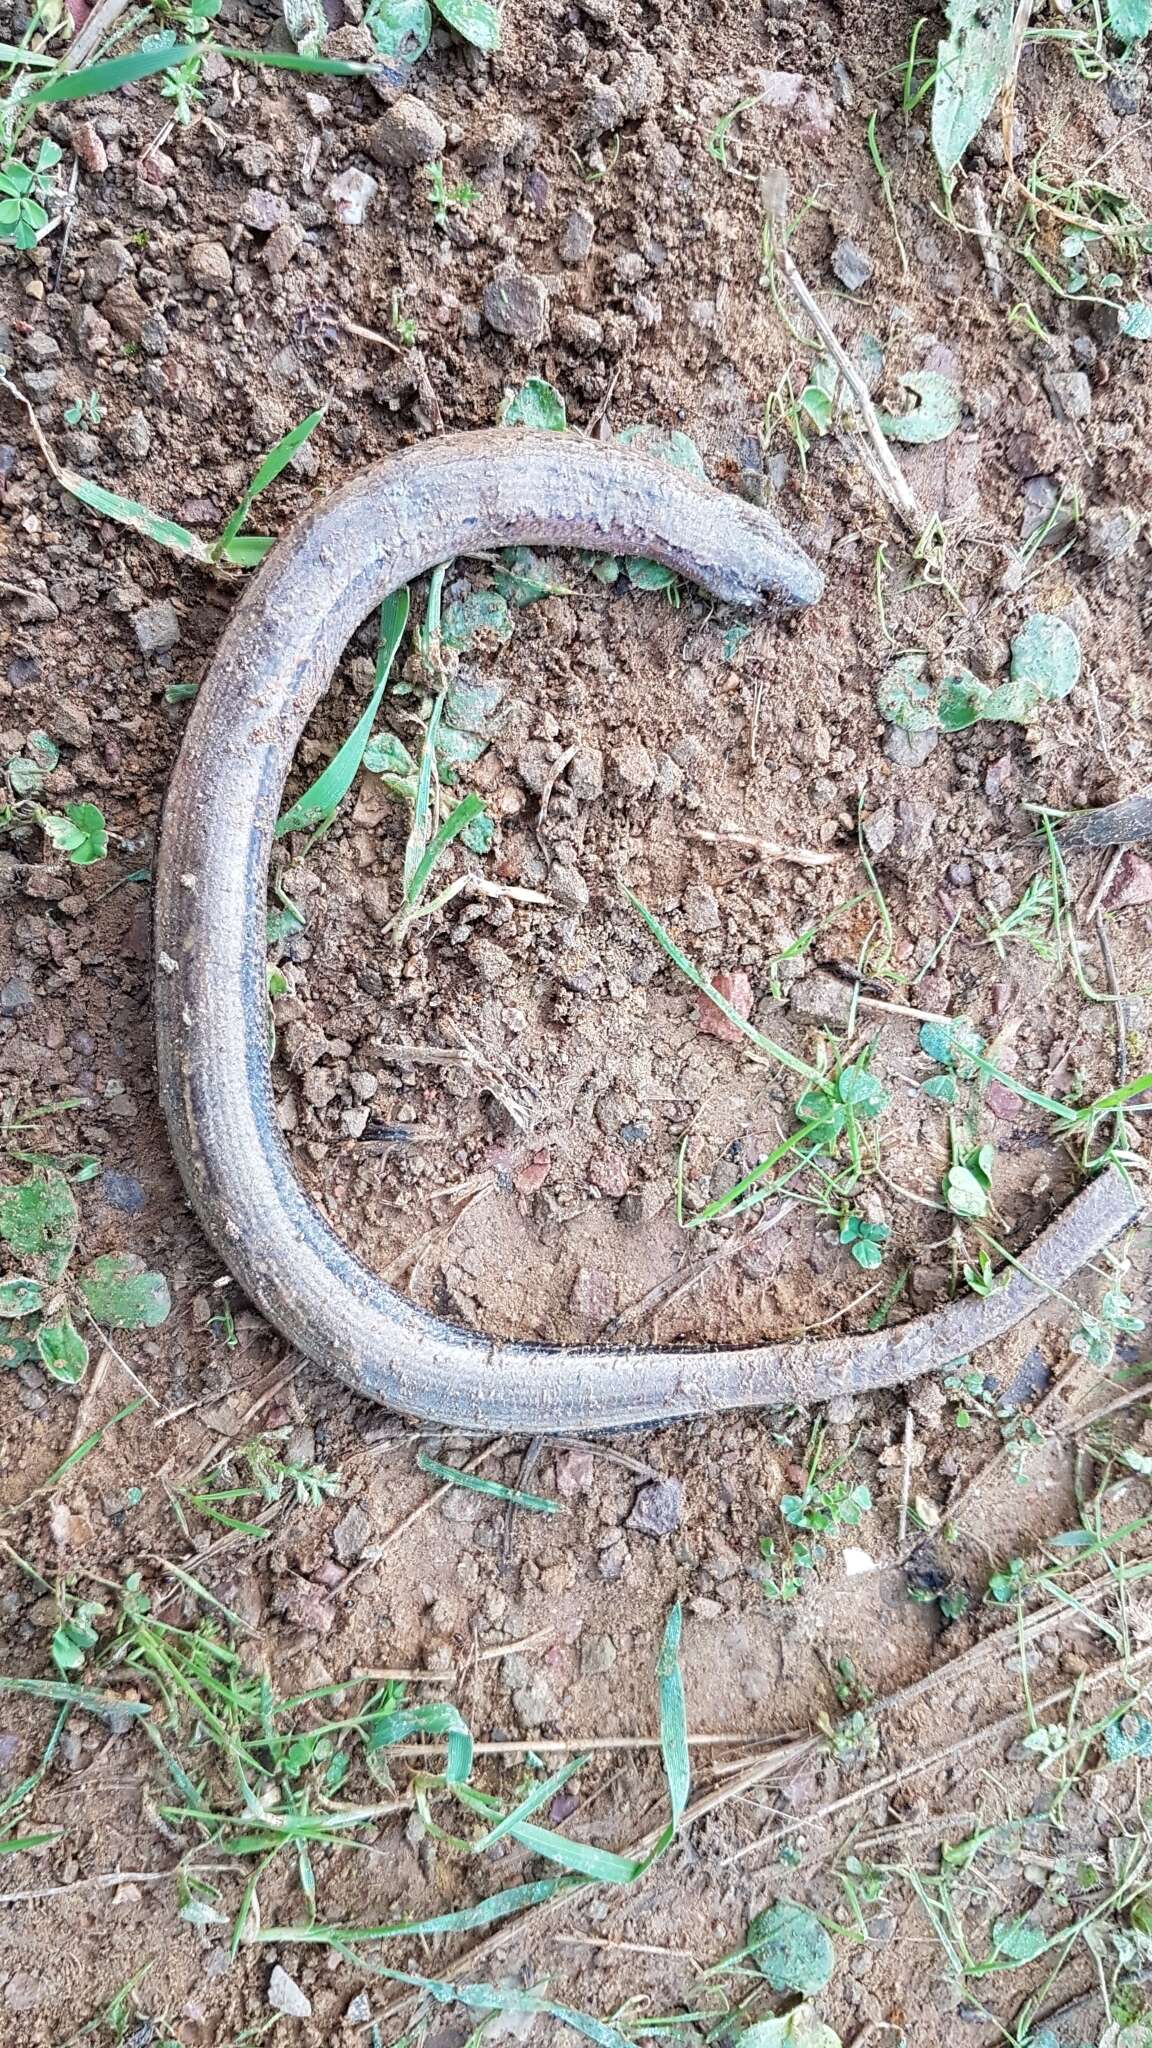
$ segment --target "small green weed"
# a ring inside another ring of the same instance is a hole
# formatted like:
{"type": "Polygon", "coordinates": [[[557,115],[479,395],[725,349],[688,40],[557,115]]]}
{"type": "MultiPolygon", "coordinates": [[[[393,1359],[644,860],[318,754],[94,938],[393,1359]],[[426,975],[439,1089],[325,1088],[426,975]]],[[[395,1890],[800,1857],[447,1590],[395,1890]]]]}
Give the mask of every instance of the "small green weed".
{"type": "Polygon", "coordinates": [[[446,180],[443,163],[437,162],[423,166],[423,174],[427,185],[428,197],[434,223],[441,228],[445,227],[451,212],[465,211],[475,202],[476,188],[466,180],[449,185],[446,180]]]}
{"type": "Polygon", "coordinates": [[[190,1536],[189,1513],[260,1542],[270,1533],[266,1522],[258,1523],[239,1511],[252,1501],[270,1509],[289,1502],[317,1509],[339,1492],[339,1478],[320,1464],[302,1464],[283,1455],[292,1430],[289,1425],[230,1449],[208,1472],[203,1483],[177,1488],[169,1497],[184,1534],[190,1536]]]}
{"type": "Polygon", "coordinates": [[[22,251],[34,247],[49,225],[49,214],[44,203],[50,197],[54,184],[53,173],[61,158],[61,148],[46,137],[41,143],[34,163],[30,166],[14,155],[6,158],[0,166],[0,241],[6,241],[22,251]]]}
{"type": "Polygon", "coordinates": [[[75,427],[85,421],[94,426],[98,426],[104,417],[103,408],[98,392],[92,389],[85,399],[77,399],[66,407],[63,415],[66,426],[75,427]]]}
{"type": "Polygon", "coordinates": [[[163,1275],[146,1270],[142,1261],[130,1254],[106,1254],[91,1261],[66,1285],[79,1231],[79,1212],[67,1175],[46,1161],[37,1165],[29,1179],[15,1185],[0,1185],[0,1236],[23,1271],[0,1282],[0,1364],[15,1366],[36,1359],[52,1377],[70,1386],[83,1377],[89,1358],[89,1345],[74,1323],[74,1311],[100,1329],[121,1330],[152,1328],[166,1320],[172,1304],[163,1275]]]}

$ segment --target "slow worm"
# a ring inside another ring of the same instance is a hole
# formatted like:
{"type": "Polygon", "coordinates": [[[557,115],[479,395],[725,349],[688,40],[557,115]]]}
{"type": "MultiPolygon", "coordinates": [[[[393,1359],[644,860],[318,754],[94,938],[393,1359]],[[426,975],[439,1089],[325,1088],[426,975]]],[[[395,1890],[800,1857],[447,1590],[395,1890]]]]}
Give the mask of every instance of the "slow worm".
{"type": "Polygon", "coordinates": [[[1000,1336],[1135,1218],[1140,1206],[1127,1181],[1111,1170],[1087,1186],[1023,1257],[1039,1288],[1017,1270],[989,1298],[965,1298],[899,1327],[856,1337],[725,1350],[595,1349],[494,1341],[444,1324],[383,1285],[340,1240],[297,1182],[276,1121],[266,1039],[266,902],[269,855],[286,777],[301,733],[353,630],[386,595],[443,561],[509,545],[536,544],[652,557],[726,602],[792,607],[816,602],[822,576],[768,513],[630,450],[559,434],[503,431],[438,438],[398,454],[329,497],[280,541],[240,599],[194,705],[166,798],[155,877],[156,1039],[161,1096],[181,1176],[207,1234],[245,1292],[290,1341],[366,1395],[414,1416],[496,1431],[577,1432],[785,1401],[805,1403],[909,1380],[1000,1336]]]}

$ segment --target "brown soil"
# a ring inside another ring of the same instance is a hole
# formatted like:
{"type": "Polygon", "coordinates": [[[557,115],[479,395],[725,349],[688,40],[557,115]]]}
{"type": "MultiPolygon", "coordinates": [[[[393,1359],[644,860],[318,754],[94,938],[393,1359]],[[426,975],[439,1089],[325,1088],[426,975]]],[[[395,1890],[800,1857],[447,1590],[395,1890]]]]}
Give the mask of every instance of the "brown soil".
{"type": "MultiPolygon", "coordinates": [[[[406,811],[368,776],[321,845],[292,857],[279,879],[307,914],[277,955],[289,992],[276,1003],[281,1117],[302,1178],[361,1256],[439,1314],[500,1336],[738,1343],[817,1325],[858,1330],[907,1267],[906,1304],[923,1308],[955,1284],[950,1221],[933,1200],[947,1159],[947,1121],[921,1092],[916,1020],[861,1010],[851,1043],[892,1091],[871,1188],[894,1236],[879,1276],[863,1273],[808,1206],[686,1235],[675,1219],[677,1156],[690,1212],[728,1187],[792,1128],[796,1088],[773,1066],[703,1031],[694,998],[624,901],[628,884],[709,974],[745,974],[771,1037],[811,1060],[822,1043],[795,983],[815,964],[846,985],[866,946],[875,972],[877,907],[856,853],[860,811],[895,938],[883,995],[969,1017],[1030,1087],[1087,1099],[1114,1084],[1112,1005],[1085,1001],[1066,965],[985,942],[1034,872],[1028,806],[1108,801],[1152,780],[1145,676],[1149,386],[1137,348],[1055,299],[1005,243],[999,303],[973,236],[942,219],[925,127],[890,110],[916,11],[767,2],[762,12],[633,1],[509,8],[505,51],[489,61],[439,35],[412,78],[446,129],[445,172],[476,187],[468,207],[436,223],[419,173],[379,166],[371,153],[384,108],[363,81],[297,78],[218,65],[195,123],[161,132],[167,109],[150,82],[48,124],[63,144],[108,156],[83,170],[67,239],[0,261],[13,374],[63,459],[207,534],[216,531],[265,449],[312,406],[324,422],[260,509],[278,529],[364,464],[440,428],[492,424],[504,392],[529,373],[562,390],[574,427],[680,426],[719,482],[763,498],[823,564],[829,590],[814,613],[736,642],[734,616],[685,591],[679,608],[557,561],[565,592],[519,611],[507,645],[474,666],[503,685],[498,730],[466,784],[484,793],[499,835],[484,872],[553,897],[547,908],[461,897],[392,942],[406,811]],[[847,345],[874,334],[885,351],[891,399],[905,370],[936,368],[960,382],[965,418],[948,442],[900,458],[924,505],[940,514],[946,583],[928,584],[847,439],[811,450],[807,470],[766,402],[809,362],[761,283],[759,175],[772,164],[808,204],[791,246],[847,345]],[[1003,671],[1009,639],[1037,609],[1061,613],[1084,649],[1085,680],[1029,729],[993,723],[944,737],[918,765],[900,765],[875,710],[875,682],[895,651],[923,648],[935,673],[1003,671]],[[503,268],[542,279],[549,331],[538,343],[497,335],[480,316],[483,287],[503,268]],[[1070,548],[1042,547],[1016,575],[1022,529],[1044,502],[1037,474],[1077,495],[1085,517],[1070,548]],[[756,108],[730,131],[726,172],[706,142],[718,115],[797,71],[809,82],[790,114],[756,108]],[[380,185],[363,226],[334,225],[331,178],[369,166],[380,185]],[[627,117],[597,161],[587,122],[594,81],[616,85],[627,117]],[[879,104],[908,276],[864,146],[879,104]],[[835,284],[830,256],[842,236],[873,265],[854,294],[835,284]],[[348,332],[352,322],[390,337],[394,294],[418,345],[405,354],[348,332]],[[1113,557],[1105,528],[1118,506],[1139,513],[1134,547],[1113,557]],[[836,857],[824,866],[760,856],[733,835],[836,857]],[[590,254],[562,259],[569,214],[596,223],[590,254]],[[1068,420],[1053,396],[1083,371],[1090,409],[1068,420]],[[228,251],[228,284],[202,286],[205,241],[228,251]],[[1052,339],[1048,346],[1008,308],[1030,298],[1052,339]],[[95,390],[99,417],[68,426],[64,409],[95,390]],[[806,926],[820,927],[806,961],[784,958],[806,926]]],[[[1072,1316],[1057,1303],[978,1367],[1008,1389],[1026,1361],[1045,1402],[1021,1486],[993,1421],[962,1431],[937,1384],[832,1410],[825,1455],[844,1455],[875,1509],[857,1531],[838,1532],[802,1598],[766,1599],[760,1538],[782,1539],[780,1494],[797,1489],[811,1419],[790,1411],[545,1452],[525,1480],[567,1512],[553,1522],[454,1490],[433,1500],[412,1432],[285,1354],[229,1284],[186,1209],[159,1118],[150,1056],[147,877],[163,791],[193,686],[233,599],[228,576],[211,576],[94,517],[52,484],[24,414],[5,397],[3,590],[10,637],[0,682],[0,758],[43,727],[63,744],[45,800],[99,802],[112,833],[107,864],[65,869],[36,832],[0,852],[0,1099],[6,1116],[82,1099],[9,1143],[97,1154],[102,1175],[80,1188],[83,1256],[123,1248],[168,1277],[175,1314],[163,1329],[118,1339],[77,1394],[27,1364],[4,1378],[2,1496],[13,1553],[85,1598],[139,1569],[160,1604],[161,1558],[183,1560],[250,1630],[242,1654],[284,1697],[368,1669],[436,1671],[480,1739],[651,1735],[653,1669],[668,1605],[686,1601],[684,1666],[692,1731],[754,1737],[813,1730],[837,1705],[828,1674],[838,1656],[881,1698],[932,1677],[882,1717],[876,1756],[808,1751],[795,1767],[720,1805],[637,1888],[603,1888],[462,1965],[468,1942],[393,1944],[388,1966],[547,1987],[549,1997],[601,2016],[693,2010],[697,1969],[736,1946],[761,1907],[790,1895],[847,1921],[833,1866],[848,1852],[931,1868],[940,1841],[1004,1822],[1005,1911],[1034,1904],[1019,1845],[1091,1858],[1129,1812],[1134,1772],[1095,1773],[1047,1818],[1023,1719],[944,1765],[912,1770],[1022,1703],[1014,1656],[963,1657],[994,1625],[979,1608],[990,1565],[1028,1554],[1076,1518],[1071,1411],[1105,1403],[1129,1383],[1101,1378],[1069,1351],[1072,1316]],[[167,1495],[258,1428],[292,1427],[294,1454],[338,1473],[340,1497],[284,1509],[259,1546],[174,1522],[167,1495]],[[898,1537],[907,1413],[913,1493],[958,1530],[922,1543],[916,1570],[939,1567],[974,1599],[962,1621],[911,1600],[898,1537]],[[643,1471],[682,1479],[679,1525],[657,1538],[628,1523],[643,1471]],[[74,1445],[143,1387],[148,1399],[70,1475],[23,1507],[74,1445]],[[332,1568],[332,1532],[351,1502],[366,1512],[362,1562],[345,1581],[332,1568]],[[171,602],[180,636],[168,652],[141,654],[135,622],[171,602]],[[850,1577],[844,1539],[877,1567],[850,1577]]],[[[313,2019],[280,2028],[304,2042],[369,2038],[339,2020],[364,1976],[321,1950],[244,1944],[177,1919],[172,1870],[186,1845],[140,1734],[74,1715],[20,1831],[67,1830],[58,1843],[5,1861],[0,2040],[63,2044],[146,1961],[137,2007],[186,2048],[235,2043],[268,2018],[268,1971],[278,1955],[312,1999],[313,2019]]],[[[842,1942],[821,2014],[851,2041],[873,2022],[902,2026],[914,2048],[955,2040],[958,1995],[905,1890],[877,1909],[870,1940],[842,1942]]],[[[463,1905],[542,1867],[507,1842],[478,1874],[401,1817],[358,1854],[316,1857],[321,1918],[379,1924],[463,1905]]],[[[1057,44],[1028,50],[1016,98],[1029,156],[1044,138],[1057,179],[1102,158],[1145,208],[1150,197],[1142,72],[1084,82],[1057,44]]],[[[997,1234],[1019,1249],[1075,1183],[1042,1118],[1002,1090],[987,1103],[981,1135],[995,1137],[997,1234]]],[[[643,1752],[593,1762],[569,1825],[604,1846],[627,1846],[663,1817],[661,1776],[643,1752]]],[[[52,1622],[44,1595],[9,1553],[3,1598],[6,1670],[43,1677],[52,1622]]],[[[1055,1625],[1028,1654],[1035,1698],[1090,1677],[1114,1654],[1092,1633],[1055,1625]]],[[[369,637],[362,634],[301,748],[301,780],[344,736],[361,701],[369,637]]],[[[35,1768],[51,1707],[13,1698],[0,1735],[0,1771],[13,1786],[35,1768]]],[[[1109,917],[1119,987],[1148,986],[1152,907],[1109,917]]],[[[1152,1066],[1147,1001],[1127,1005],[1128,1071],[1152,1066]]],[[[992,130],[971,155],[994,213],[1004,168],[992,130]]],[[[305,1917],[286,1877],[261,1898],[265,1926],[305,1917]]],[[[261,10],[224,0],[229,39],[263,40],[261,10]]],[[[514,1762],[487,1761],[479,1782],[509,1802],[520,1783],[514,1762]]],[[[472,2021],[456,2007],[431,2020],[430,2041],[463,2044],[472,2021]]],[[[1138,1519],[1147,1483],[1128,1474],[1109,1519],[1138,1519]]],[[[524,1447],[502,1443],[482,1471],[512,1485],[524,1447]]],[[[1093,1990],[1082,1950],[1049,2003],[1093,1990]]],[[[362,55],[353,0],[330,54],[362,55]]],[[[1103,871],[1082,858],[1073,871],[1083,908],[1103,871]]],[[[450,594],[485,586],[482,565],[460,564],[450,594]]],[[[449,1440],[434,1451],[462,1463],[483,1447],[449,1440]]],[[[223,1875],[223,1910],[234,1913],[244,1878],[223,1875]]],[[[1132,1639],[1147,1641],[1147,1610],[1132,1596],[1132,1639]]],[[[1058,230],[1042,223],[1037,248],[1054,261],[1058,230]]],[[[380,2039],[403,2039],[405,2019],[382,2017],[380,2039]]]]}

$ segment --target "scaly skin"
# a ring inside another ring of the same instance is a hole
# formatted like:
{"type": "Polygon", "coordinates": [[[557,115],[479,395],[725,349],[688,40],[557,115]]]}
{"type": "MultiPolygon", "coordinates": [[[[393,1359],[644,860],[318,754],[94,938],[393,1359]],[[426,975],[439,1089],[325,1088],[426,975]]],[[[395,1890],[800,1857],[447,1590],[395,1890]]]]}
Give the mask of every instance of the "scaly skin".
{"type": "MultiPolygon", "coordinates": [[[[386,1287],[340,1241],[296,1181],[275,1117],[266,1041],[265,928],[268,860],[286,776],[301,732],[353,629],[391,591],[452,557],[526,543],[653,557],[727,602],[796,606],[817,601],[822,576],[768,514],[634,452],[565,435],[501,431],[441,438],[406,451],[337,492],[281,540],[240,600],[194,706],[166,800],[155,880],[156,1028],[160,1088],[176,1160],[206,1232],[246,1293],[290,1341],[370,1397],[415,1416],[484,1429],[577,1432],[891,1385],[928,1371],[1003,1333],[1035,1304],[1038,1291],[1018,1272],[988,1300],[966,1299],[897,1329],[860,1337],[720,1351],[587,1349],[495,1342],[443,1324],[386,1287]]],[[[1110,1172],[1088,1187],[1031,1249],[1024,1263],[1045,1286],[1058,1286],[1130,1221],[1138,1207],[1126,1183],[1110,1172]]]]}

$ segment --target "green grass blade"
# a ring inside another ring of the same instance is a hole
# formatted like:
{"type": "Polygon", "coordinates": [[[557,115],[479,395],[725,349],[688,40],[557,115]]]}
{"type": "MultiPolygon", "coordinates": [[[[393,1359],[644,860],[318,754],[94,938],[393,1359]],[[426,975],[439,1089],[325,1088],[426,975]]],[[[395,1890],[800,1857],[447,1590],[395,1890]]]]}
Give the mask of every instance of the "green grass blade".
{"type": "Polygon", "coordinates": [[[261,562],[276,544],[274,537],[253,535],[249,536],[237,535],[225,545],[219,545],[219,557],[235,566],[246,568],[256,566],[261,562]]]}
{"type": "Polygon", "coordinates": [[[186,59],[203,54],[205,46],[197,43],[173,44],[161,50],[141,50],[95,64],[53,79],[29,95],[24,102],[24,106],[103,95],[144,77],[179,66],[186,59]]]}
{"type": "Polygon", "coordinates": [[[370,76],[381,71],[381,62],[367,62],[310,56],[295,51],[253,50],[232,46],[209,45],[220,57],[261,67],[280,68],[313,75],[356,77],[370,76]]]}
{"type": "Polygon", "coordinates": [[[435,701],[427,729],[419,767],[412,823],[405,849],[402,879],[405,903],[416,901],[414,887],[415,877],[421,866],[430,836],[429,816],[432,781],[435,764],[435,747],[445,696],[443,690],[435,701]]]}
{"type": "Polygon", "coordinates": [[[657,1666],[659,1701],[660,1744],[671,1804],[673,1829],[678,1828],[687,1804],[690,1787],[690,1767],[688,1747],[685,1696],[679,1657],[682,1626],[682,1609],[678,1600],[670,1610],[657,1666]]]}
{"type": "Polygon", "coordinates": [[[64,469],[59,474],[59,481],[68,492],[95,512],[131,529],[146,538],[177,553],[209,566],[213,558],[209,547],[195,535],[174,521],[167,520],[139,502],[116,493],[70,470],[64,469]]]}
{"type": "Polygon", "coordinates": [[[264,1942],[288,1941],[317,1944],[334,1943],[352,1944],[396,1938],[409,1938],[473,1932],[487,1927],[515,1913],[544,1903],[567,1885],[564,1877],[554,1877],[505,1889],[473,1906],[415,1921],[364,1927],[322,1924],[302,1927],[262,1928],[254,1938],[264,1942]]]}
{"type": "Polygon", "coordinates": [[[450,1702],[433,1702],[422,1705],[401,1708],[368,1718],[365,1723],[365,1741],[367,1749],[372,1752],[398,1745],[412,1734],[447,1736],[447,1757],[445,1775],[448,1783],[459,1789],[471,1774],[473,1747],[471,1732],[455,1707],[450,1702]]]}
{"type": "Polygon", "coordinates": [[[28,66],[53,69],[57,60],[45,52],[37,52],[6,42],[0,42],[0,62],[8,62],[28,66]]]}
{"type": "Polygon", "coordinates": [[[59,1465],[42,1484],[40,1492],[50,1492],[71,1468],[85,1459],[101,1442],[111,1428],[134,1413],[143,1405],[145,1397],[141,1396],[123,1406],[71,1450],[59,1465]]]}
{"type": "Polygon", "coordinates": [[[524,1991],[503,1985],[457,1983],[423,1977],[414,1972],[394,1969],[374,1961],[342,1942],[336,1934],[310,1929],[264,1930],[253,1939],[272,1939],[276,1933],[280,1939],[309,1940],[316,1936],[327,1940],[340,1958],[385,1980],[401,1984],[422,1992],[441,2006],[460,2004],[467,2010],[489,2014],[530,2013],[553,2017],[595,2044],[595,2048],[636,2048],[633,2040],[608,2023],[524,1991]]]}
{"type": "Polygon", "coordinates": [[[542,1808],[588,1761],[588,1756],[579,1756],[570,1760],[530,1790],[523,1800],[472,1845],[472,1852],[475,1856],[486,1852],[506,1836],[512,1833],[514,1827],[542,1808]]]}
{"type": "Polygon", "coordinates": [[[0,1839],[0,1855],[27,1851],[53,1843],[61,1839],[65,1831],[59,1829],[27,1836],[0,1839]]]}
{"type": "Polygon", "coordinates": [[[826,1085],[827,1076],[762,1034],[719,993],[676,943],[653,913],[625,885],[624,895],[674,964],[697,989],[704,993],[723,1015],[754,1045],[803,1079],[822,1087],[826,1085]]]}
{"type": "Polygon", "coordinates": [[[11,1691],[75,1708],[79,1710],[103,1716],[113,1712],[135,1718],[147,1716],[151,1711],[150,1704],[99,1693],[86,1687],[70,1685],[62,1681],[19,1678],[0,1674],[0,1692],[11,1691]]]}
{"type": "Polygon", "coordinates": [[[427,1475],[462,1488],[530,1510],[550,1514],[558,1514],[564,1511],[561,1502],[518,1490],[441,1463],[418,1449],[416,1460],[418,1468],[427,1475]]]}
{"type": "Polygon", "coordinates": [[[405,891],[405,901],[409,908],[416,907],[437,862],[447,847],[485,808],[484,798],[472,791],[458,803],[428,844],[405,891]]]}
{"type": "Polygon", "coordinates": [[[291,831],[314,828],[333,814],[353,783],[369,741],[376,716],[409,616],[409,594],[406,586],[391,594],[381,605],[375,677],[372,695],[357,725],[317,780],[289,808],[276,823],[277,838],[291,831]]]}
{"type": "MultiPolygon", "coordinates": [[[[648,1858],[632,1858],[569,1838],[531,1822],[519,1821],[509,1826],[507,1833],[531,1853],[558,1864],[569,1873],[598,1882],[625,1884],[632,1882],[647,1866],[648,1858]]],[[[495,1801],[468,1785],[459,1784],[454,1787],[457,1797],[471,1811],[485,1818],[503,1819],[495,1801]]]]}
{"type": "Polygon", "coordinates": [[[215,558],[230,549],[247,517],[254,500],[278,477],[300,447],[305,443],[325,415],[323,406],[309,415],[288,431],[266,455],[243,494],[212,550],[215,558]]]}

